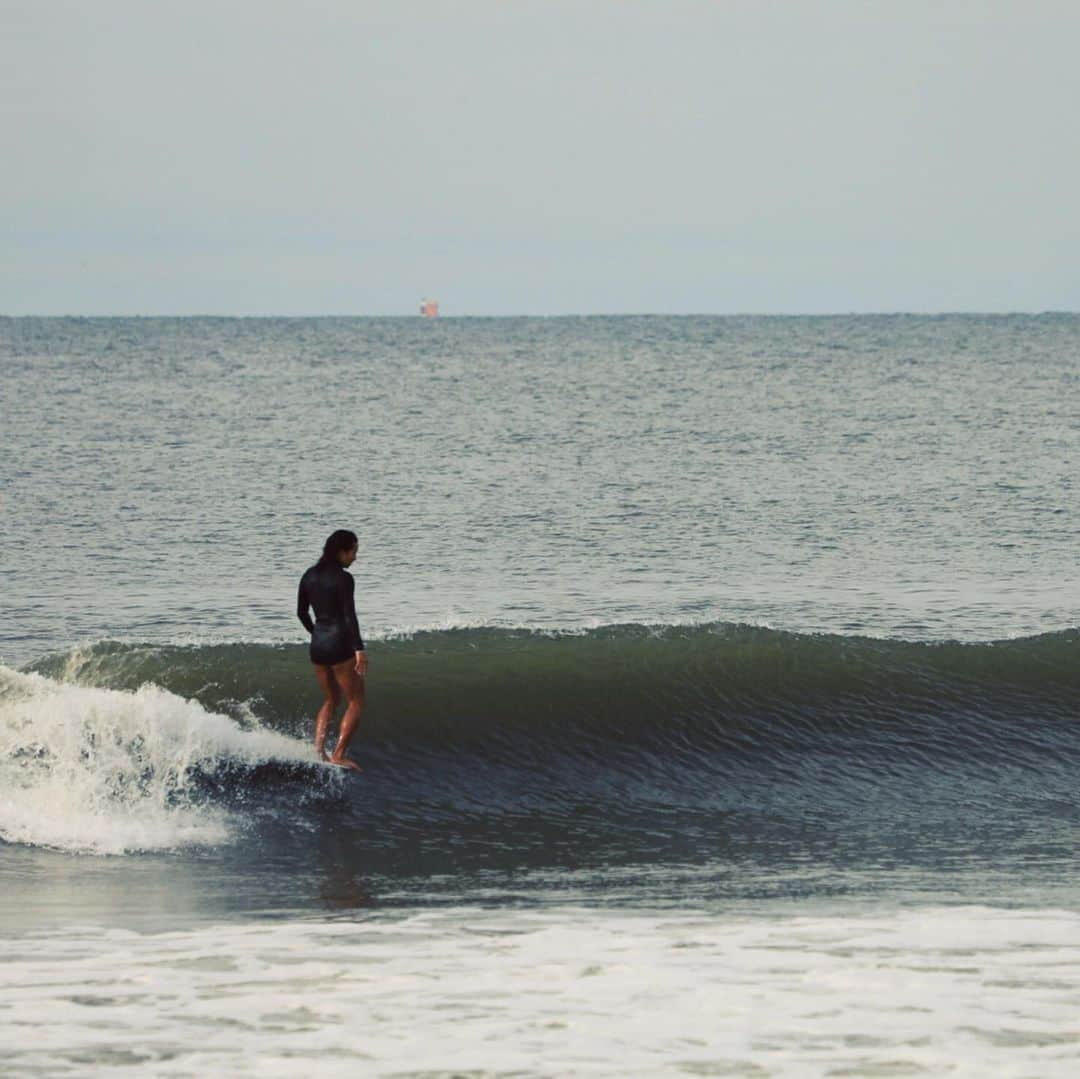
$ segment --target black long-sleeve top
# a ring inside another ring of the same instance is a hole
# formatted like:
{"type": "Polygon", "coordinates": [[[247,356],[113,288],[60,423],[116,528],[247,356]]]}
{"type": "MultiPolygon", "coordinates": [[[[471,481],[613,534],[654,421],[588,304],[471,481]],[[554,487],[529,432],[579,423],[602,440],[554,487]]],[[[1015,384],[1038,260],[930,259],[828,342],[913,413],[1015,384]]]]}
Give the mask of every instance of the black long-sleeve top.
{"type": "Polygon", "coordinates": [[[332,624],[340,625],[355,651],[364,651],[364,643],[361,635],[355,610],[354,595],[355,583],[353,577],[338,564],[320,562],[308,569],[303,575],[299,584],[297,604],[297,616],[309,633],[313,633],[315,626],[309,614],[309,608],[314,610],[316,623],[321,625],[332,624]]]}

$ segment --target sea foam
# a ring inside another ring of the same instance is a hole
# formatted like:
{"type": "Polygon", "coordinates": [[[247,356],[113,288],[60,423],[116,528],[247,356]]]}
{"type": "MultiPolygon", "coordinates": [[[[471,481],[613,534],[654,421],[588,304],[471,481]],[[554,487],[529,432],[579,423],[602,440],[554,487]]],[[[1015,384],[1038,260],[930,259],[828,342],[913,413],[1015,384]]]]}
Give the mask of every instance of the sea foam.
{"type": "Polygon", "coordinates": [[[313,762],[313,751],[298,740],[261,728],[245,730],[233,720],[150,683],[132,692],[83,686],[0,666],[0,836],[5,840],[76,852],[114,854],[220,843],[229,836],[229,814],[199,799],[194,776],[274,761],[313,762]]]}
{"type": "Polygon", "coordinates": [[[1072,1078],[1080,1067],[1080,1038],[1076,1026],[1080,973],[1080,918],[1075,911],[981,906],[854,907],[795,915],[764,905],[752,912],[602,910],[561,906],[542,910],[457,909],[207,926],[161,933],[71,927],[0,942],[0,959],[8,976],[0,987],[0,1052],[17,1072],[54,1074],[136,1065],[139,1074],[283,1077],[340,1075],[811,1076],[1030,1076],[1072,1078]]]}

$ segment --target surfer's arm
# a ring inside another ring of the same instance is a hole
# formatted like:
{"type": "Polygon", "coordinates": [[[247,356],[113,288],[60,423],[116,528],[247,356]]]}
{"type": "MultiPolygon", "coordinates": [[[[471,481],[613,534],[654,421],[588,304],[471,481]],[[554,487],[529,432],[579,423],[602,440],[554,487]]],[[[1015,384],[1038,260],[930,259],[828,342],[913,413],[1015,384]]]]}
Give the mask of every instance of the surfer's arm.
{"type": "Polygon", "coordinates": [[[302,578],[298,589],[297,606],[297,616],[308,632],[313,634],[314,625],[309,613],[310,603],[304,579],[302,578]]]}
{"type": "Polygon", "coordinates": [[[365,647],[360,631],[356,614],[354,598],[355,584],[351,575],[344,574],[347,582],[343,599],[345,622],[354,652],[363,652],[365,647]]]}

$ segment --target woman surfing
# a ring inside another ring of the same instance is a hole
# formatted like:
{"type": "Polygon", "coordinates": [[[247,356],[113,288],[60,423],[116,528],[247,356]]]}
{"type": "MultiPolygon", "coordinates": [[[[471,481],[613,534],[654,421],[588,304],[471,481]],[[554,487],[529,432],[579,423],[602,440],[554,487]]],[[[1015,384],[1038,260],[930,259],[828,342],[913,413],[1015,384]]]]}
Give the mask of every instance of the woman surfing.
{"type": "Polygon", "coordinates": [[[345,569],[357,559],[358,537],[349,530],[336,530],[326,541],[321,559],[303,574],[298,589],[297,616],[311,635],[309,653],[324,699],[315,720],[315,749],[323,761],[359,772],[359,766],[345,755],[364,708],[367,658],[355,611],[353,578],[345,569]],[[327,754],[325,747],[330,724],[343,696],[347,703],[332,754],[327,754]],[[315,615],[314,623],[310,615],[312,609],[315,615]]]}

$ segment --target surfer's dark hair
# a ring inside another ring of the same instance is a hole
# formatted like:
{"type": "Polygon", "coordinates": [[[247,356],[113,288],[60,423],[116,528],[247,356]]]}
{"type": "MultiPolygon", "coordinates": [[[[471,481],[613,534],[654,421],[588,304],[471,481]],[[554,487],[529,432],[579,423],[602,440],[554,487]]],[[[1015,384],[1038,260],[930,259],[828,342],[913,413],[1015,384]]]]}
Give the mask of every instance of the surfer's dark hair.
{"type": "Polygon", "coordinates": [[[321,563],[337,563],[340,552],[354,549],[358,544],[358,538],[352,531],[340,529],[333,532],[326,540],[320,560],[321,563]]]}

